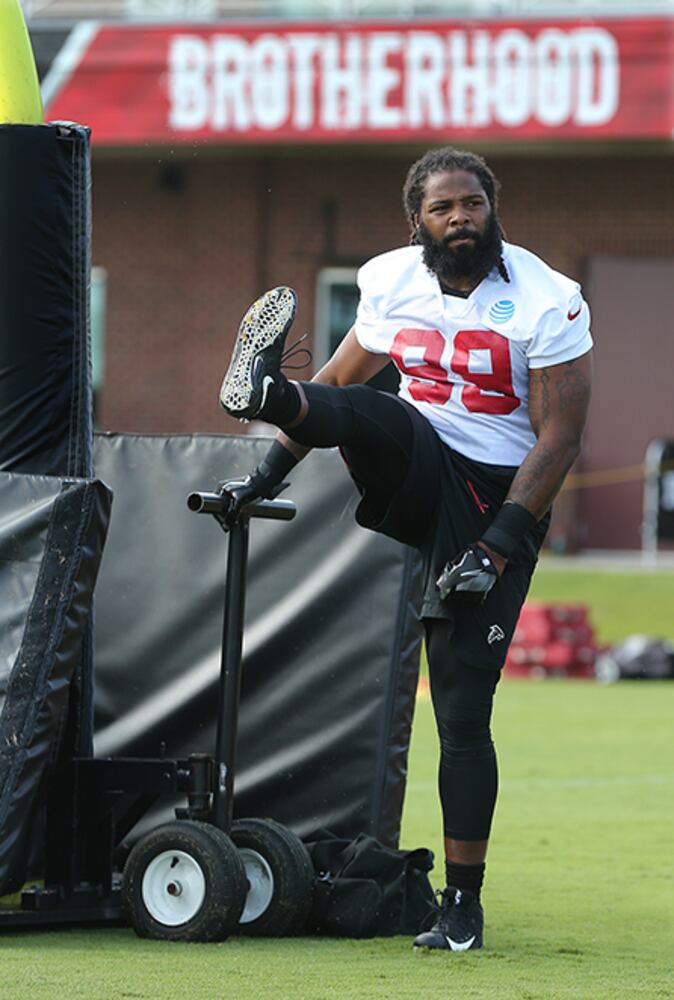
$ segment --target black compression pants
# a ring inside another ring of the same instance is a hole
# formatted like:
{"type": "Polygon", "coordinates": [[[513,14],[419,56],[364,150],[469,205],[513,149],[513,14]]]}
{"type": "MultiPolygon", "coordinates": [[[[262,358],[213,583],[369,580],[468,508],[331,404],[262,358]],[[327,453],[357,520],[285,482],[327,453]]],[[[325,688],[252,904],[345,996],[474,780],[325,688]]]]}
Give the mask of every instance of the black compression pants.
{"type": "MultiPolygon", "coordinates": [[[[425,623],[432,696],[441,747],[439,787],[446,836],[458,840],[483,840],[488,838],[497,794],[497,762],[490,732],[491,705],[500,672],[464,665],[452,652],[452,622],[429,618],[425,623]]],[[[356,480],[367,483],[370,491],[381,489],[382,503],[404,483],[410,464],[413,445],[413,426],[406,409],[394,397],[363,386],[338,387],[302,383],[309,407],[306,417],[295,427],[285,430],[294,441],[313,447],[340,446],[356,480]]]]}
{"type": "Polygon", "coordinates": [[[307,415],[297,426],[285,431],[295,442],[313,447],[340,447],[356,479],[388,496],[397,491],[404,482],[412,455],[413,427],[405,408],[391,395],[360,385],[341,388],[313,383],[302,383],[309,409],[307,415]]]}
{"type": "Polygon", "coordinates": [[[440,743],[439,790],[442,807],[445,837],[459,840],[486,840],[489,836],[498,788],[497,760],[490,730],[493,697],[500,675],[499,671],[476,668],[462,663],[452,652],[451,643],[453,624],[448,620],[426,619],[425,624],[431,691],[440,743]]]}

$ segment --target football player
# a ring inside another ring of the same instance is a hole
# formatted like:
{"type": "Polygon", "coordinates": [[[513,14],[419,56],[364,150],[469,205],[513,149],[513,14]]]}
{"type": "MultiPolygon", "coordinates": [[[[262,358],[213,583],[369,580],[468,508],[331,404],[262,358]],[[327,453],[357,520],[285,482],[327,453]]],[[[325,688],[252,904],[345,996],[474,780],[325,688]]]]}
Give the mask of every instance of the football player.
{"type": "Polygon", "coordinates": [[[220,396],[224,409],[234,417],[270,421],[282,430],[266,457],[245,481],[229,488],[232,517],[247,500],[276,496],[293,466],[313,447],[340,447],[361,497],[356,514],[359,524],[419,548],[425,560],[423,615],[432,695],[440,743],[439,791],[443,810],[447,883],[437,923],[415,939],[415,947],[461,951],[483,946],[483,915],[480,897],[497,786],[497,764],[490,728],[494,692],[549,522],[550,506],[579,450],[590,394],[592,344],[588,308],[576,282],[554,270],[528,250],[506,242],[498,213],[498,183],[482,157],[466,152],[443,148],[429,151],[409,169],[403,192],[412,245],[384,253],[364,263],[358,274],[360,297],[355,323],[330,360],[310,382],[290,382],[282,372],[286,336],[295,315],[295,294],[285,286],[265,293],[244,316],[220,396]],[[402,377],[398,397],[363,385],[392,358],[402,377]]]}

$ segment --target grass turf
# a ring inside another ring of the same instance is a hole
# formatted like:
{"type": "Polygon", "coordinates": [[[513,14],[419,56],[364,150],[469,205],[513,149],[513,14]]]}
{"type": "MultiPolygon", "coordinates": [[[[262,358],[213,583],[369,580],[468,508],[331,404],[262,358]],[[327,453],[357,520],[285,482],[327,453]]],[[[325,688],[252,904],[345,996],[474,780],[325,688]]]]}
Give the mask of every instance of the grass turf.
{"type": "MultiPolygon", "coordinates": [[[[674,884],[670,856],[674,809],[671,735],[674,683],[624,683],[604,688],[591,682],[510,680],[499,685],[494,726],[502,777],[484,896],[487,917],[486,948],[482,953],[413,955],[408,938],[349,941],[311,939],[270,941],[235,939],[216,945],[184,945],[141,941],[129,930],[118,928],[37,932],[3,930],[0,938],[3,975],[0,984],[0,1000],[222,1000],[407,1000],[441,996],[503,1000],[606,1000],[674,998],[674,884]]],[[[420,700],[416,711],[402,839],[403,847],[428,846],[441,856],[440,819],[435,786],[437,751],[430,703],[420,700]]],[[[623,612],[622,585],[611,598],[604,591],[611,581],[593,573],[595,589],[606,605],[606,620],[593,614],[604,642],[644,629],[638,611],[628,619],[623,612]]],[[[553,586],[544,567],[533,595],[549,599],[582,599],[568,571],[559,571],[564,579],[553,586]]],[[[658,598],[643,589],[645,577],[630,589],[644,599],[643,616],[658,598]]],[[[657,576],[658,595],[672,582],[657,576]]],[[[669,606],[657,632],[670,627],[669,606]]],[[[431,875],[440,885],[441,865],[431,875]]]]}
{"type": "MultiPolygon", "coordinates": [[[[589,682],[537,682],[512,680],[501,683],[494,727],[503,775],[484,899],[487,915],[486,947],[483,953],[413,955],[408,938],[349,941],[310,939],[267,941],[234,939],[219,945],[182,945],[140,941],[126,928],[3,933],[0,939],[3,972],[1,1000],[115,1000],[128,997],[143,1000],[260,1000],[411,1000],[425,995],[508,1000],[610,1000],[673,997],[671,944],[674,927],[674,884],[670,862],[674,780],[670,741],[674,685],[626,683],[604,688],[589,682]]],[[[431,846],[440,855],[440,823],[435,791],[436,748],[430,704],[426,700],[417,704],[402,844],[431,846]]]]}
{"type": "Polygon", "coordinates": [[[566,568],[562,560],[544,558],[533,579],[530,595],[532,599],[544,601],[577,602],[588,604],[599,643],[615,643],[633,634],[643,634],[674,641],[674,615],[672,609],[674,590],[674,570],[662,569],[657,572],[609,570],[579,567],[578,563],[571,563],[572,568],[566,568]]]}

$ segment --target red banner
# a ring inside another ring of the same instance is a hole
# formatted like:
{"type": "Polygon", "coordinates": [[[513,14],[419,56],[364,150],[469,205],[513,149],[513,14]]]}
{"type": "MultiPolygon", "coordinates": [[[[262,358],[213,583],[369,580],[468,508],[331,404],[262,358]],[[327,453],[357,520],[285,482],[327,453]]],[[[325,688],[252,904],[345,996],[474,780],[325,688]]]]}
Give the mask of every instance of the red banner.
{"type": "Polygon", "coordinates": [[[273,25],[124,27],[81,25],[72,34],[44,82],[48,118],[76,120],[91,126],[96,144],[170,143],[199,141],[222,142],[432,141],[478,139],[671,137],[674,126],[674,19],[645,19],[434,22],[273,25]]]}

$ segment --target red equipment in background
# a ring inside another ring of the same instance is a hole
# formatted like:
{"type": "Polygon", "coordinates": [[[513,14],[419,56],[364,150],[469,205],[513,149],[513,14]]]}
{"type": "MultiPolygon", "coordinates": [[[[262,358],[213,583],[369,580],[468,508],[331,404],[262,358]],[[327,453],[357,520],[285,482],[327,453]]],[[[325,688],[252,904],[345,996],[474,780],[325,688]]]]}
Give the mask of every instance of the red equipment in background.
{"type": "Polygon", "coordinates": [[[531,601],[526,603],[523,609],[509,650],[504,673],[510,677],[594,677],[594,661],[602,648],[597,645],[586,604],[557,604],[531,601]]]}

